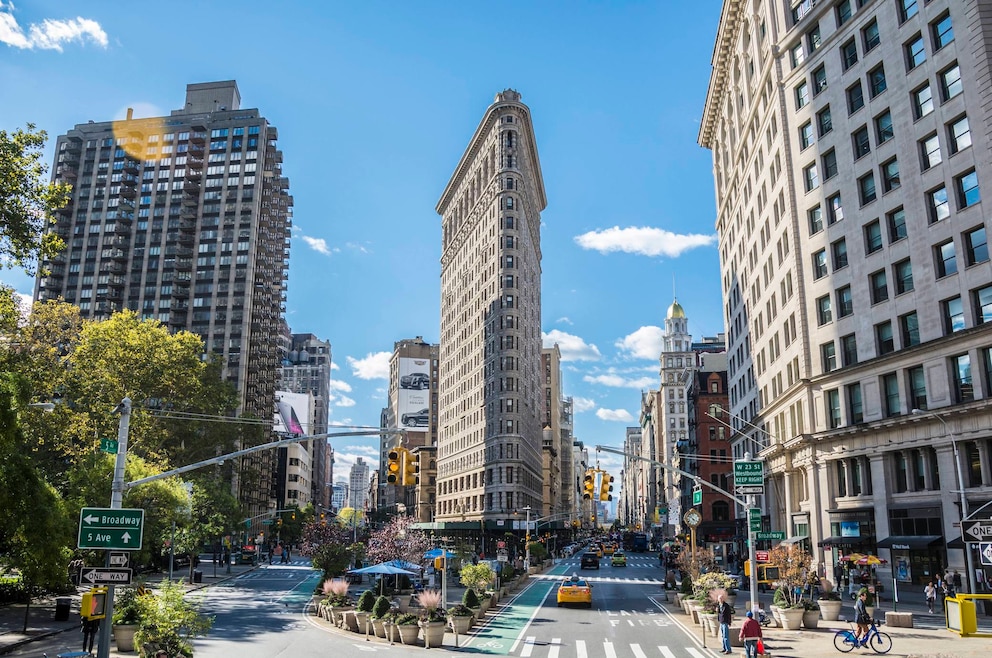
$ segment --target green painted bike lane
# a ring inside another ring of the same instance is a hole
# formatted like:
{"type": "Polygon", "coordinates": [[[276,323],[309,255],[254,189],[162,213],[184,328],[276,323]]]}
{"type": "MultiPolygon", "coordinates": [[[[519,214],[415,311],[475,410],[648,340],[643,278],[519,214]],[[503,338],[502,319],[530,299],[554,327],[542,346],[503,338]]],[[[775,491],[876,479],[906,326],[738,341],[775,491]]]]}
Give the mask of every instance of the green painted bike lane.
{"type": "Polygon", "coordinates": [[[479,628],[471,635],[459,637],[459,650],[464,653],[473,653],[497,655],[507,655],[522,637],[526,629],[552,591],[561,581],[557,578],[544,579],[548,576],[564,576],[568,570],[565,564],[559,564],[544,574],[545,578],[539,579],[531,577],[531,584],[502,607],[497,615],[491,617],[485,626],[479,628]]]}

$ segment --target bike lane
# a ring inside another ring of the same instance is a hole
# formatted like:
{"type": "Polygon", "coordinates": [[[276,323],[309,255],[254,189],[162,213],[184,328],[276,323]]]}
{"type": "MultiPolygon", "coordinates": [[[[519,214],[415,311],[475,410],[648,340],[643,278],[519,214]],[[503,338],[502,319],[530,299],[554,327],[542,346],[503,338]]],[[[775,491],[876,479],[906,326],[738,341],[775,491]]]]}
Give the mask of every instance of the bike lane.
{"type": "Polygon", "coordinates": [[[531,584],[516,596],[483,626],[471,635],[459,637],[460,651],[467,653],[476,653],[496,655],[507,655],[523,637],[532,620],[543,605],[548,596],[561,581],[554,576],[563,576],[568,571],[566,564],[558,564],[543,575],[551,578],[533,579],[531,584]]]}

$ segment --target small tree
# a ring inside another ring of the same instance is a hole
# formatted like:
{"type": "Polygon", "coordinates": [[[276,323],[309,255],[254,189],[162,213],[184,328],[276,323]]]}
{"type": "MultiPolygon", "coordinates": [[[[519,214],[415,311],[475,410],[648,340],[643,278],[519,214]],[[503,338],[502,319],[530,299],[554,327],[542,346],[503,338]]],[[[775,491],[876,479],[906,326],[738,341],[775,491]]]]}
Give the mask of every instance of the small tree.
{"type": "Polygon", "coordinates": [[[201,615],[193,601],[185,599],[185,589],[182,584],[163,581],[157,594],[137,597],[141,609],[139,627],[134,639],[138,646],[153,645],[158,649],[164,649],[169,656],[193,656],[192,640],[208,631],[212,625],[214,618],[201,615]]]}
{"type": "Polygon", "coordinates": [[[531,558],[542,562],[547,556],[548,552],[544,544],[540,542],[534,541],[529,543],[528,547],[529,547],[531,558]]]}
{"type": "Polygon", "coordinates": [[[367,613],[372,612],[376,599],[376,597],[372,590],[365,590],[360,596],[356,606],[358,611],[367,613]]]}
{"type": "Polygon", "coordinates": [[[374,603],[371,616],[376,619],[383,619],[389,614],[391,607],[390,599],[385,596],[379,596],[374,603]]]}
{"type": "Polygon", "coordinates": [[[474,589],[468,587],[463,596],[462,604],[470,608],[479,608],[481,604],[478,596],[474,589]]]}
{"type": "Polygon", "coordinates": [[[394,560],[402,560],[413,563],[418,563],[430,548],[430,540],[424,532],[412,529],[412,525],[415,521],[414,517],[406,516],[394,516],[385,526],[371,534],[368,545],[367,554],[369,560],[373,563],[379,563],[394,560]]]}
{"type": "Polygon", "coordinates": [[[691,547],[684,547],[679,553],[675,562],[678,567],[683,574],[683,588],[685,588],[684,582],[687,576],[691,584],[694,584],[700,577],[704,573],[714,570],[716,567],[716,560],[713,552],[708,549],[697,547],[695,551],[691,551],[691,547]]]}
{"type": "Polygon", "coordinates": [[[488,564],[484,563],[480,563],[475,565],[470,564],[463,566],[460,572],[460,581],[462,585],[474,590],[478,593],[484,592],[487,586],[495,581],[496,574],[488,564]]]}
{"type": "Polygon", "coordinates": [[[778,587],[775,595],[778,599],[781,591],[781,598],[785,603],[784,607],[802,607],[803,589],[807,581],[812,559],[809,553],[799,545],[786,546],[780,545],[769,551],[768,563],[777,566],[779,570],[778,587]]]}

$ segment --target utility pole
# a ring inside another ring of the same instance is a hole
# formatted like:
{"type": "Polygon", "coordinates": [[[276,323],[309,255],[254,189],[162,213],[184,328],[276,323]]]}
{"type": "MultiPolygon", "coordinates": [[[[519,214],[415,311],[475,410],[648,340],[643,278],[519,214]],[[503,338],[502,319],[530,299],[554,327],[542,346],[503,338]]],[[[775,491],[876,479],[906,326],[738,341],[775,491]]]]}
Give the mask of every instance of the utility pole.
{"type": "Polygon", "coordinates": [[[523,508],[526,512],[525,546],[525,573],[529,575],[530,563],[530,513],[532,508],[529,505],[523,508]]]}

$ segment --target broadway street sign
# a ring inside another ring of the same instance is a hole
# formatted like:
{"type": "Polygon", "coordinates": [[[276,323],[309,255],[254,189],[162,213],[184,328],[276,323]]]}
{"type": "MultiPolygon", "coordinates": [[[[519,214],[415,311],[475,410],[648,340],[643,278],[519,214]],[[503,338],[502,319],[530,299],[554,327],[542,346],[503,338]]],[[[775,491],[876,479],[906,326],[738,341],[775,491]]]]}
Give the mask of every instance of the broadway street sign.
{"type": "Polygon", "coordinates": [[[144,509],[125,509],[81,508],[77,548],[129,550],[140,550],[142,546],[142,538],[144,509]]]}
{"type": "Polygon", "coordinates": [[[107,584],[122,585],[130,585],[132,581],[132,570],[129,568],[113,568],[89,567],[81,569],[81,582],[96,585],[107,584]]]}

